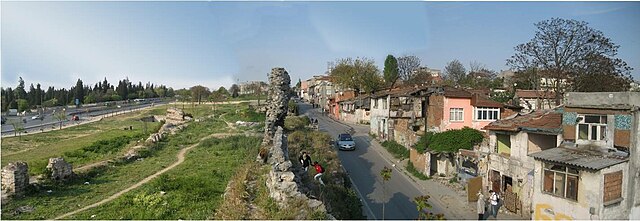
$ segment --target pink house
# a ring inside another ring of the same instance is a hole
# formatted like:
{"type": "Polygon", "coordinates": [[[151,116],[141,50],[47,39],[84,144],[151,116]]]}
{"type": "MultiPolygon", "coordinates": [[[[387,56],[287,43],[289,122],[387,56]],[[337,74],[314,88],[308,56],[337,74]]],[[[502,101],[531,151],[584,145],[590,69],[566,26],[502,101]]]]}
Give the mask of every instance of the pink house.
{"type": "Polygon", "coordinates": [[[427,130],[437,132],[453,129],[460,129],[464,127],[468,127],[480,130],[490,123],[503,117],[513,113],[508,109],[505,113],[504,105],[498,102],[490,100],[478,94],[474,94],[466,90],[449,87],[445,87],[443,90],[429,97],[427,120],[427,130]]]}

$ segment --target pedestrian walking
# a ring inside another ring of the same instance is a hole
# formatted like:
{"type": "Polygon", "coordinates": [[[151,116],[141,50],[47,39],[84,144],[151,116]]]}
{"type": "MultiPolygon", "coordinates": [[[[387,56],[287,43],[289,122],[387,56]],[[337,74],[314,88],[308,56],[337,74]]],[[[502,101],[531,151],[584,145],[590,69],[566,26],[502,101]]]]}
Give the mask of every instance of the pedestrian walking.
{"type": "Polygon", "coordinates": [[[314,162],[314,166],[315,168],[317,173],[314,177],[314,179],[318,180],[320,183],[320,184],[324,186],[325,185],[321,178],[324,172],[324,168],[316,161],[314,162]]]}
{"type": "Polygon", "coordinates": [[[478,220],[484,220],[485,209],[486,205],[485,204],[485,199],[483,193],[482,195],[482,191],[479,191],[477,194],[478,198],[477,202],[477,206],[478,220]]]}
{"type": "Polygon", "coordinates": [[[306,173],[308,171],[308,167],[310,166],[312,161],[310,156],[308,155],[306,151],[303,151],[301,157],[300,155],[299,160],[302,166],[306,173]]]}
{"type": "Polygon", "coordinates": [[[497,193],[492,190],[490,190],[490,195],[489,199],[491,206],[491,215],[493,215],[495,219],[496,217],[497,219],[497,215],[499,207],[498,203],[500,199],[500,198],[497,193]]]}

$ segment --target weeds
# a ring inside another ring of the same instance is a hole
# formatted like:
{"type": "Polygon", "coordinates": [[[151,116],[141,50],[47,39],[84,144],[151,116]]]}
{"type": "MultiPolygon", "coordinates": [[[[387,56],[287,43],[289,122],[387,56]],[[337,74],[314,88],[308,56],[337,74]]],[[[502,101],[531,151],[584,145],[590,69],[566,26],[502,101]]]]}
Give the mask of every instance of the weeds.
{"type": "Polygon", "coordinates": [[[422,180],[428,180],[432,178],[418,171],[414,166],[412,162],[408,161],[406,167],[407,171],[411,173],[413,176],[422,180]]]}
{"type": "Polygon", "coordinates": [[[410,153],[408,149],[394,141],[383,141],[381,145],[391,153],[395,158],[402,159],[408,158],[410,153]]]}

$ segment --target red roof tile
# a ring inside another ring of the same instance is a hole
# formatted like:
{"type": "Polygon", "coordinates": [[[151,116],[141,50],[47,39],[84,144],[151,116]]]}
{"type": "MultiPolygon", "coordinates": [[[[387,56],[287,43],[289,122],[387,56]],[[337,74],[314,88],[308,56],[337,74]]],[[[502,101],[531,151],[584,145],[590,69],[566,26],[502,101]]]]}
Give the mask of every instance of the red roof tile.
{"type": "Polygon", "coordinates": [[[491,123],[483,128],[485,130],[513,131],[519,131],[523,129],[532,130],[540,130],[550,132],[558,132],[561,128],[562,114],[554,110],[539,110],[528,114],[523,115],[519,114],[512,118],[506,119],[501,119],[491,123]]]}

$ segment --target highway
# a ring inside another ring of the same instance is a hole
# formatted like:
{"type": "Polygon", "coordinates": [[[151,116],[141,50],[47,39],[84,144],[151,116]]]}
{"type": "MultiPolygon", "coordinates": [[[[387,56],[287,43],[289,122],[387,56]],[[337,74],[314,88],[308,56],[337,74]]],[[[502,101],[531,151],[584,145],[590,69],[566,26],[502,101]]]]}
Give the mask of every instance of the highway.
{"type": "MultiPolygon", "coordinates": [[[[80,119],[82,121],[89,117],[93,117],[108,114],[113,114],[121,112],[126,112],[137,109],[148,107],[153,105],[169,103],[171,101],[167,100],[153,103],[136,103],[124,104],[109,106],[89,106],[77,108],[74,107],[70,108],[66,108],[67,122],[71,120],[71,116],[77,115],[80,119]]],[[[18,121],[21,119],[26,120],[26,123],[22,123],[27,132],[38,130],[44,127],[57,125],[59,122],[53,114],[60,111],[63,107],[57,107],[53,108],[50,108],[45,111],[43,119],[32,119],[32,117],[38,115],[37,113],[31,113],[24,117],[12,116],[7,116],[7,122],[2,125],[2,136],[14,132],[13,124],[11,126],[11,121],[18,121]]]]}

